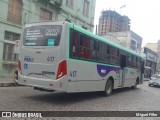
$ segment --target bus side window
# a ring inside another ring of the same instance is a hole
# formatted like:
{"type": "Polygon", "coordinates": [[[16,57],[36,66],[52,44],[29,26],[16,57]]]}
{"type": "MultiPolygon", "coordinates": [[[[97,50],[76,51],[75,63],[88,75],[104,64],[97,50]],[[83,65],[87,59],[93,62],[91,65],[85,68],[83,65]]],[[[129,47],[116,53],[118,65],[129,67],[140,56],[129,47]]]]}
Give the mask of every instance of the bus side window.
{"type": "Polygon", "coordinates": [[[134,57],[135,56],[131,55],[131,67],[134,67],[134,57]]]}
{"type": "Polygon", "coordinates": [[[102,42],[96,42],[98,43],[97,46],[97,61],[104,63],[109,63],[109,58],[108,49],[108,45],[106,43],[102,42]]]}
{"type": "Polygon", "coordinates": [[[127,59],[128,57],[127,62],[128,63],[127,66],[132,67],[132,59],[131,55],[128,55],[127,59]]]}
{"type": "Polygon", "coordinates": [[[110,47],[110,63],[113,64],[117,64],[115,65],[119,64],[119,50],[118,49],[114,47],[110,47]]]}
{"type": "Polygon", "coordinates": [[[72,33],[71,38],[71,56],[74,57],[78,57],[78,40],[79,36],[78,32],[72,31],[71,35],[72,33]]]}
{"type": "Polygon", "coordinates": [[[139,70],[140,66],[140,62],[138,57],[136,57],[136,66],[139,70]]]}
{"type": "Polygon", "coordinates": [[[144,73],[144,69],[145,71],[144,66],[144,60],[140,60],[140,63],[141,73],[144,73]]]}
{"type": "Polygon", "coordinates": [[[138,67],[140,70],[141,66],[141,60],[142,59],[138,58],[138,67]]]}
{"type": "Polygon", "coordinates": [[[87,37],[83,35],[81,35],[80,38],[80,58],[85,59],[91,59],[91,56],[90,53],[91,55],[90,50],[90,39],[87,37]]]}
{"type": "Polygon", "coordinates": [[[132,67],[136,67],[136,56],[132,55],[133,56],[132,63],[132,67]]]}
{"type": "Polygon", "coordinates": [[[91,59],[94,61],[96,61],[96,40],[94,39],[90,39],[90,47],[91,55],[91,59]]]}

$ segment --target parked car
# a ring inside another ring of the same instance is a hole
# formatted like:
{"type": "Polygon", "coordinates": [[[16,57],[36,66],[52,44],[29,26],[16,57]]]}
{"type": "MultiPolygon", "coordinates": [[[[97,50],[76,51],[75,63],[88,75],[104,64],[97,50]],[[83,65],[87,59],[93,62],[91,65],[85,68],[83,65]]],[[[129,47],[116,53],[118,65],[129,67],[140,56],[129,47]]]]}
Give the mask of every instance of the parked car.
{"type": "Polygon", "coordinates": [[[155,74],[153,75],[152,75],[151,79],[149,81],[149,86],[160,86],[160,74],[155,74]]]}

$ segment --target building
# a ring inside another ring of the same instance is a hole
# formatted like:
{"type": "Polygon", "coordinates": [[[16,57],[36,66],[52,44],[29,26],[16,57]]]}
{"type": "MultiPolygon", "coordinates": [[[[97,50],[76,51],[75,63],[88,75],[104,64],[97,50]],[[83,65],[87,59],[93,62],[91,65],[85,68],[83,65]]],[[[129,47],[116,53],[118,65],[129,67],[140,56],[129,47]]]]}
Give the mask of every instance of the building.
{"type": "Polygon", "coordinates": [[[148,48],[157,53],[158,51],[158,43],[148,43],[144,46],[147,48],[148,48]]]}
{"type": "Polygon", "coordinates": [[[104,11],[103,12],[102,10],[101,15],[99,19],[98,32],[99,35],[103,35],[108,33],[109,32],[117,32],[130,31],[130,20],[127,16],[123,16],[118,13],[114,11],[108,10],[104,11]]]}
{"type": "Polygon", "coordinates": [[[140,54],[142,42],[142,37],[137,34],[134,32],[130,30],[130,20],[127,16],[123,16],[118,13],[114,11],[108,10],[100,12],[102,13],[99,19],[98,32],[99,35],[105,38],[122,46],[127,47],[127,48],[132,50],[140,54]]]}
{"type": "Polygon", "coordinates": [[[122,46],[132,50],[135,52],[139,53],[140,55],[142,43],[142,37],[135,33],[136,32],[130,31],[125,31],[123,32],[109,32],[106,34],[101,36],[103,37],[122,46]]]}
{"type": "Polygon", "coordinates": [[[16,68],[17,70],[17,66],[18,54],[15,54],[14,51],[15,41],[20,39],[22,30],[22,28],[24,24],[49,20],[50,21],[62,21],[67,20],[92,32],[93,31],[94,23],[94,17],[96,0],[1,0],[0,3],[0,56],[0,77],[7,76],[13,76],[13,73],[16,68]]]}
{"type": "Polygon", "coordinates": [[[156,73],[160,73],[160,41],[159,39],[157,43],[148,43],[144,46],[147,48],[148,48],[157,54],[156,68],[156,73]]]}
{"type": "Polygon", "coordinates": [[[144,53],[146,54],[145,67],[145,71],[144,75],[145,73],[144,77],[146,78],[156,73],[156,69],[157,59],[157,53],[146,47],[144,47],[144,53]]]}

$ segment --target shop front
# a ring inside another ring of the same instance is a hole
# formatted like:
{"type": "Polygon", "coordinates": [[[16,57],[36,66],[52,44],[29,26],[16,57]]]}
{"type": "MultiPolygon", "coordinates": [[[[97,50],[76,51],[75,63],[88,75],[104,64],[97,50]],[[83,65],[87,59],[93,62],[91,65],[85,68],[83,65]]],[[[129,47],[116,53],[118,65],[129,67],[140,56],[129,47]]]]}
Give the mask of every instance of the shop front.
{"type": "Polygon", "coordinates": [[[148,48],[144,48],[144,51],[146,55],[145,70],[144,74],[144,78],[149,78],[154,74],[156,73],[156,66],[157,58],[157,54],[148,48]]]}

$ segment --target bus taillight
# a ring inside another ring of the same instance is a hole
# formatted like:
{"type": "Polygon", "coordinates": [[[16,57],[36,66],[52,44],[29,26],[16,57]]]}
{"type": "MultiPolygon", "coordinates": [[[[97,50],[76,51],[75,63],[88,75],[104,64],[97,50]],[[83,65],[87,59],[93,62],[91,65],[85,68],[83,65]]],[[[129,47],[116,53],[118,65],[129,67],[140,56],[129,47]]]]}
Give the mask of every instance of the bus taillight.
{"type": "Polygon", "coordinates": [[[21,75],[22,73],[22,71],[21,62],[22,61],[18,60],[18,70],[21,75]]]}
{"type": "Polygon", "coordinates": [[[67,64],[66,60],[64,60],[59,63],[57,75],[56,79],[58,79],[62,77],[67,74],[67,64]]]}

